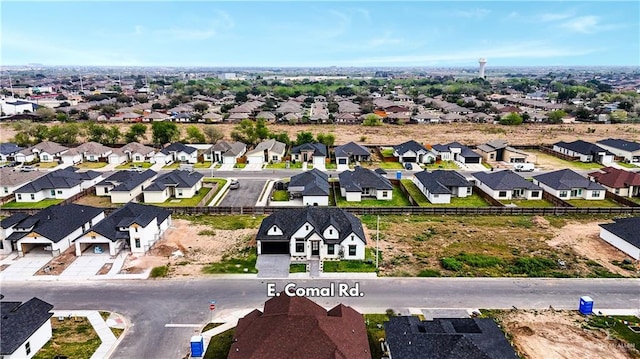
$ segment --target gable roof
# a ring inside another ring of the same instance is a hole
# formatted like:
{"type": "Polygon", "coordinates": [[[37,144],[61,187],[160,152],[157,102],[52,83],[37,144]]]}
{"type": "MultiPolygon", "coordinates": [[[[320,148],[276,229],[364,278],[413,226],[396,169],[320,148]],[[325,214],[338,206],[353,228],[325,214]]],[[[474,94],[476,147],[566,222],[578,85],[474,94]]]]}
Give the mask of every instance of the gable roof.
{"type": "Polygon", "coordinates": [[[263,240],[288,241],[294,233],[307,222],[312,225],[317,233],[323,233],[326,228],[330,225],[334,226],[341,236],[337,239],[324,239],[327,244],[337,244],[346,239],[349,234],[354,233],[366,243],[366,240],[362,225],[358,218],[342,209],[333,207],[305,207],[303,208],[296,208],[284,209],[276,212],[267,217],[263,220],[256,236],[256,240],[263,240]],[[275,225],[282,230],[283,235],[267,235],[268,231],[275,225]]]}
{"type": "Polygon", "coordinates": [[[370,156],[370,152],[367,148],[354,142],[350,142],[343,145],[336,147],[334,151],[336,157],[364,156],[370,156]]]}
{"type": "Polygon", "coordinates": [[[121,151],[124,152],[138,153],[146,156],[150,154],[155,152],[155,149],[151,147],[147,146],[144,145],[138,142],[131,142],[121,147],[121,151]]]}
{"type": "Polygon", "coordinates": [[[176,142],[169,145],[160,151],[162,153],[166,155],[167,155],[172,152],[184,152],[190,154],[197,152],[197,149],[193,147],[185,145],[179,142],[176,142]]]}
{"type": "Polygon", "coordinates": [[[394,358],[411,359],[490,359],[497,358],[504,359],[519,358],[498,326],[492,319],[484,318],[460,318],[442,319],[436,318],[431,321],[422,321],[418,318],[413,316],[394,316],[384,323],[387,344],[389,345],[390,353],[394,358]]]}
{"type": "Polygon", "coordinates": [[[559,146],[557,147],[565,148],[574,152],[587,155],[591,155],[595,153],[599,153],[604,152],[609,155],[612,155],[612,153],[606,150],[595,144],[591,143],[581,140],[577,140],[572,142],[567,142],[561,141],[554,144],[554,146],[559,146]]]}
{"type": "Polygon", "coordinates": [[[234,340],[228,355],[228,359],[257,359],[294,358],[317,359],[371,359],[365,324],[362,315],[353,309],[340,304],[328,311],[305,297],[289,297],[283,292],[265,302],[264,311],[255,310],[239,320],[234,335],[234,340]]]}
{"type": "Polygon", "coordinates": [[[51,311],[54,306],[36,297],[34,297],[24,303],[18,302],[10,302],[6,301],[0,302],[0,314],[2,318],[2,326],[0,326],[0,341],[2,344],[0,347],[0,355],[11,355],[19,348],[44,324],[48,321],[53,314],[51,311]]]}
{"type": "Polygon", "coordinates": [[[142,191],[163,191],[168,186],[174,186],[177,188],[190,188],[200,181],[201,181],[204,175],[198,172],[192,172],[184,170],[175,170],[159,176],[146,188],[142,191]]]}
{"type": "Polygon", "coordinates": [[[286,147],[284,143],[276,141],[275,139],[271,139],[260,142],[252,151],[247,152],[247,156],[258,154],[260,154],[265,150],[273,152],[280,153],[284,154],[286,147]]]}
{"type": "Polygon", "coordinates": [[[314,169],[292,176],[289,183],[289,188],[294,187],[305,187],[301,194],[304,196],[329,196],[329,189],[328,174],[314,168],[314,169]]]}
{"type": "Polygon", "coordinates": [[[298,154],[302,152],[303,151],[313,151],[313,156],[322,156],[326,157],[327,155],[327,148],[324,144],[320,143],[308,143],[300,145],[299,145],[292,148],[291,153],[294,154],[298,154]]]}
{"type": "Polygon", "coordinates": [[[115,186],[110,192],[115,192],[124,191],[128,192],[133,189],[140,185],[150,178],[151,178],[157,175],[155,171],[148,169],[142,172],[132,171],[119,171],[114,173],[96,185],[96,186],[113,184],[115,186]]]}
{"type": "Polygon", "coordinates": [[[112,151],[113,149],[96,142],[87,142],[82,144],[77,147],[73,148],[66,152],[66,154],[72,154],[76,153],[81,154],[87,153],[88,154],[102,154],[107,153],[112,151]]]}
{"type": "Polygon", "coordinates": [[[132,224],[135,223],[145,228],[153,219],[157,218],[158,225],[171,215],[171,211],[157,206],[140,204],[130,202],[113,212],[84,233],[93,231],[113,241],[121,239],[129,239],[129,232],[123,232],[118,230],[119,227],[128,227],[132,224]]]}
{"type": "Polygon", "coordinates": [[[21,147],[14,143],[0,143],[0,154],[7,155],[9,155],[20,151],[26,149],[23,147],[21,147]]]}
{"type": "Polygon", "coordinates": [[[472,184],[462,175],[456,171],[442,170],[437,170],[430,172],[425,170],[415,174],[416,179],[432,194],[452,194],[450,187],[472,187],[472,184]]]}
{"type": "Polygon", "coordinates": [[[477,158],[482,157],[468,147],[455,141],[448,144],[445,144],[449,149],[454,148],[458,148],[462,151],[460,151],[460,155],[465,158],[477,158]]]}
{"type": "Polygon", "coordinates": [[[596,172],[589,173],[589,176],[594,178],[596,182],[604,185],[611,188],[626,188],[630,186],[640,186],[640,173],[628,171],[611,167],[605,167],[600,170],[601,172],[596,171],[596,172]]]}
{"type": "Polygon", "coordinates": [[[10,216],[1,220],[0,223],[0,228],[4,229],[9,228],[25,219],[25,218],[29,217],[29,215],[23,212],[16,212],[10,216]]]}
{"type": "Polygon", "coordinates": [[[374,171],[358,166],[356,166],[353,171],[346,170],[340,173],[339,176],[340,187],[345,189],[348,192],[361,192],[363,188],[374,188],[377,190],[392,190],[393,187],[389,179],[374,171]]]}
{"type": "Polygon", "coordinates": [[[428,152],[428,150],[421,144],[413,140],[411,140],[395,146],[393,146],[394,150],[397,154],[401,156],[404,154],[409,151],[411,151],[417,154],[419,152],[428,152]]]}
{"type": "Polygon", "coordinates": [[[49,141],[44,141],[39,143],[20,152],[20,153],[29,154],[33,153],[34,150],[51,154],[56,154],[68,150],[68,147],[63,146],[57,143],[49,141]]]}
{"type": "Polygon", "coordinates": [[[630,218],[623,218],[615,219],[615,223],[600,224],[599,226],[638,248],[640,248],[640,233],[637,228],[640,228],[640,217],[634,217],[630,218]]]}
{"type": "Polygon", "coordinates": [[[47,174],[49,172],[40,171],[24,172],[20,171],[16,171],[10,167],[0,168],[0,186],[4,187],[4,185],[8,187],[27,183],[47,174]]]}
{"type": "Polygon", "coordinates": [[[17,193],[36,193],[43,190],[63,188],[72,188],[79,185],[85,181],[94,179],[102,175],[100,172],[92,171],[80,172],[76,172],[77,168],[73,167],[68,167],[63,169],[59,169],[48,173],[26,184],[15,191],[17,193]]]}
{"type": "Polygon", "coordinates": [[[15,242],[31,232],[34,232],[56,243],[58,242],[104,211],[105,209],[71,203],[73,204],[57,205],[46,208],[33,215],[26,217],[14,225],[14,228],[26,229],[27,231],[14,232],[6,238],[15,242]]]}
{"type": "Polygon", "coordinates": [[[517,189],[542,190],[540,187],[525,179],[521,176],[510,170],[502,170],[504,171],[492,172],[478,172],[471,174],[478,180],[494,190],[508,190],[517,189]]]}
{"type": "Polygon", "coordinates": [[[577,173],[569,169],[565,169],[538,175],[533,177],[536,180],[556,190],[569,190],[575,188],[581,188],[591,190],[606,190],[601,185],[591,181],[577,173]]]}
{"type": "Polygon", "coordinates": [[[595,142],[598,144],[606,145],[610,147],[625,151],[633,152],[640,151],[640,143],[636,142],[629,141],[621,139],[613,139],[609,138],[595,142]]]}

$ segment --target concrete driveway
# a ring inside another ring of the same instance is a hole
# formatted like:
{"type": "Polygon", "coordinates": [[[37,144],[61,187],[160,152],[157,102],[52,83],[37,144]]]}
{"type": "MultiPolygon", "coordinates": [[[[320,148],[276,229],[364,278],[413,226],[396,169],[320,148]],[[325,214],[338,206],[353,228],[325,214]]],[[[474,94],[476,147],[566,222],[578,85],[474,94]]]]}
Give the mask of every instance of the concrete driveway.
{"type": "Polygon", "coordinates": [[[220,167],[216,170],[221,171],[232,171],[234,168],[235,164],[229,163],[224,163],[220,165],[220,167]]]}
{"type": "Polygon", "coordinates": [[[265,185],[266,180],[262,179],[238,179],[240,185],[239,189],[233,190],[229,190],[219,205],[221,207],[242,207],[255,206],[265,185]]]}
{"type": "Polygon", "coordinates": [[[54,258],[49,254],[34,253],[30,254],[28,253],[23,257],[8,261],[2,263],[10,265],[0,273],[0,282],[5,281],[25,280],[31,277],[41,268],[54,258]]]}
{"type": "Polygon", "coordinates": [[[244,171],[261,171],[263,166],[263,164],[257,163],[252,164],[248,162],[243,170],[244,171]]]}
{"type": "Polygon", "coordinates": [[[84,279],[95,276],[100,269],[108,262],[113,262],[108,254],[85,254],[75,259],[59,276],[68,279],[72,277],[78,279],[84,279]]]}
{"type": "Polygon", "coordinates": [[[256,263],[256,267],[258,270],[257,278],[287,278],[289,275],[290,260],[290,256],[286,254],[262,254],[264,255],[259,255],[256,263]]]}

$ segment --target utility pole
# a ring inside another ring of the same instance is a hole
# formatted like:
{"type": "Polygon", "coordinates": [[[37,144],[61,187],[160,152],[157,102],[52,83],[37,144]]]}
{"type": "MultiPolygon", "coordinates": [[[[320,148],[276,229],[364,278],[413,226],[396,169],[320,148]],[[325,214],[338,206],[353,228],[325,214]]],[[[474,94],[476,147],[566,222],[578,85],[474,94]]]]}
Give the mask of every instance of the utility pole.
{"type": "Polygon", "coordinates": [[[9,77],[11,96],[13,98],[15,97],[12,85],[12,81],[10,72],[8,70],[7,72],[9,77]]]}

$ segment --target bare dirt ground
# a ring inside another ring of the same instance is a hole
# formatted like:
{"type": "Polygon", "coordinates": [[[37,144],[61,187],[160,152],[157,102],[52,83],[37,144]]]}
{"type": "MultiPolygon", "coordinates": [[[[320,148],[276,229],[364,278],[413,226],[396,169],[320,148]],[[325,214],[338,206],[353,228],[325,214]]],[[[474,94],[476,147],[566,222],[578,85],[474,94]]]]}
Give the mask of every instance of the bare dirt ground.
{"type": "Polygon", "coordinates": [[[36,272],[35,275],[59,275],[77,258],[75,254],[75,246],[72,246],[64,252],[58,256],[54,258],[36,272]]]}
{"type": "Polygon", "coordinates": [[[511,334],[514,346],[524,359],[613,359],[634,358],[620,344],[617,340],[609,338],[608,334],[603,330],[588,330],[581,328],[586,319],[574,311],[536,310],[519,310],[502,313],[497,317],[507,332],[511,334]]]}
{"type": "MultiPolygon", "coordinates": [[[[290,138],[295,139],[297,132],[308,131],[314,134],[321,133],[334,133],[337,145],[353,141],[369,144],[397,144],[411,139],[430,144],[445,143],[456,141],[469,145],[477,145],[496,139],[504,139],[513,145],[531,145],[550,144],[560,141],[572,141],[578,139],[593,141],[611,137],[636,141],[640,140],[640,124],[618,124],[614,125],[596,124],[569,124],[559,125],[537,124],[527,124],[519,126],[507,126],[488,124],[455,123],[451,124],[407,125],[385,125],[377,127],[367,127],[359,125],[297,125],[267,124],[270,131],[275,133],[282,132],[288,133],[290,138]]],[[[0,142],[6,142],[15,136],[15,132],[9,124],[2,124],[0,128],[0,142]]],[[[222,131],[227,139],[231,139],[230,133],[237,124],[216,124],[212,125],[196,124],[200,128],[207,126],[214,126],[222,131]]],[[[146,138],[141,142],[149,143],[152,137],[149,124],[146,138]]],[[[131,124],[116,124],[124,134],[131,124]]],[[[186,126],[192,124],[178,124],[183,133],[186,126]]]]}
{"type": "Polygon", "coordinates": [[[212,262],[220,261],[225,253],[234,250],[240,244],[245,245],[247,237],[255,234],[256,229],[223,230],[217,229],[213,232],[209,226],[195,225],[188,220],[173,219],[172,224],[165,234],[164,238],[155,244],[146,255],[130,255],[126,260],[121,273],[140,273],[146,269],[169,264],[170,268],[169,276],[199,276],[203,266],[212,262]],[[177,251],[182,252],[182,256],[172,256],[177,251]]]}
{"type": "Polygon", "coordinates": [[[73,202],[77,204],[92,206],[97,207],[109,208],[122,206],[122,204],[117,204],[111,203],[110,196],[106,196],[86,195],[73,202]]]}

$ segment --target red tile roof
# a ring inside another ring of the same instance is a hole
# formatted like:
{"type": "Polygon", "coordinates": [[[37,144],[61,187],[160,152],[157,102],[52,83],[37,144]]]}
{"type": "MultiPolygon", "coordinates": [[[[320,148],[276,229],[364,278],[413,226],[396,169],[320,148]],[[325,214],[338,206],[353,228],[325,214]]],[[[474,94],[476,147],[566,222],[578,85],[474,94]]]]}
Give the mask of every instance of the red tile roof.
{"type": "Polygon", "coordinates": [[[283,291],[280,296],[273,297],[265,303],[264,313],[256,310],[239,320],[234,336],[234,340],[227,359],[296,359],[300,358],[311,359],[371,359],[366,329],[362,315],[353,309],[341,304],[328,311],[305,297],[289,297],[283,291]]]}
{"type": "Polygon", "coordinates": [[[612,167],[607,167],[600,170],[606,173],[596,172],[590,173],[589,176],[594,178],[596,182],[611,188],[625,188],[631,186],[640,186],[640,174],[619,169],[612,167]]]}

